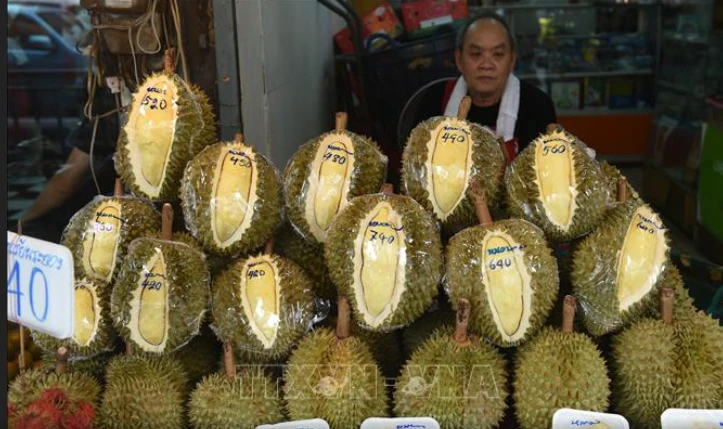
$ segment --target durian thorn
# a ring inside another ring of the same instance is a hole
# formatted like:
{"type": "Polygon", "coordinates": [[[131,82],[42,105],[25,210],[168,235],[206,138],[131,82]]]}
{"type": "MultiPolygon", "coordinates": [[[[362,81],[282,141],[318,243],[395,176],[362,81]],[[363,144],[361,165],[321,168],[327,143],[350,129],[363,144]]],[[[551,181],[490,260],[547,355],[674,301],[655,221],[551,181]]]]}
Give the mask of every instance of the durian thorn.
{"type": "Polygon", "coordinates": [[[623,176],[622,176],[618,178],[617,185],[617,202],[623,203],[626,201],[627,197],[627,182],[625,177],[623,176]]]}
{"type": "Polygon", "coordinates": [[[229,381],[234,381],[236,378],[236,371],[235,358],[233,348],[233,341],[226,341],[224,344],[224,364],[226,375],[229,381]]]}
{"type": "Polygon", "coordinates": [[[173,209],[170,203],[164,203],[162,210],[162,239],[164,240],[173,241],[173,209]]]}
{"type": "Polygon", "coordinates": [[[567,295],[564,299],[563,306],[563,312],[562,331],[566,333],[572,333],[574,330],[574,319],[576,308],[575,309],[576,302],[575,298],[571,295],[567,295]]]}
{"type": "Polygon", "coordinates": [[[336,335],[339,340],[345,339],[351,336],[350,328],[350,324],[351,312],[349,303],[348,298],[343,296],[338,298],[337,303],[338,310],[336,330],[336,335]]]}
{"type": "Polygon", "coordinates": [[[123,195],[124,191],[123,185],[121,179],[116,177],[114,191],[114,196],[119,197],[123,195]]]}
{"type": "Polygon", "coordinates": [[[471,107],[471,103],[472,103],[471,97],[467,96],[465,96],[461,101],[460,105],[458,110],[457,117],[460,120],[466,120],[468,116],[471,107]]]}
{"type": "Polygon", "coordinates": [[[563,131],[563,127],[559,124],[555,123],[551,123],[550,125],[549,123],[546,129],[547,133],[561,132],[563,131]]]}
{"type": "Polygon", "coordinates": [[[264,250],[264,254],[268,255],[272,255],[274,250],[274,238],[272,237],[266,242],[264,250]]]}
{"type": "Polygon", "coordinates": [[[56,355],[56,361],[55,370],[56,374],[61,375],[67,373],[67,365],[69,356],[69,352],[67,348],[63,346],[58,348],[56,355]]]}
{"type": "Polygon", "coordinates": [[[663,322],[668,325],[672,325],[673,321],[673,305],[674,291],[669,288],[663,288],[660,295],[661,305],[661,313],[663,322]]]}
{"type": "Polygon", "coordinates": [[[342,132],[346,130],[348,122],[348,116],[346,112],[336,112],[335,128],[337,132],[342,132]]]}
{"type": "Polygon", "coordinates": [[[170,48],[165,51],[164,56],[164,72],[171,74],[175,73],[175,48],[170,48]]]}
{"type": "Polygon", "coordinates": [[[468,327],[470,315],[470,302],[466,299],[462,298],[458,300],[456,316],[456,326],[454,336],[455,342],[461,345],[469,345],[468,327]]]}
{"type": "Polygon", "coordinates": [[[470,192],[475,205],[475,208],[478,220],[482,226],[492,225],[493,221],[487,204],[485,191],[482,187],[481,183],[478,178],[473,178],[470,184],[470,192]]]}
{"type": "Polygon", "coordinates": [[[133,344],[129,341],[127,341],[126,344],[125,355],[130,356],[134,355],[134,349],[133,344]]]}
{"type": "Polygon", "coordinates": [[[236,143],[243,144],[244,142],[244,137],[242,133],[236,133],[234,136],[234,142],[236,143]]]}
{"type": "Polygon", "coordinates": [[[386,184],[383,184],[380,190],[380,194],[381,193],[389,195],[393,195],[394,193],[394,188],[393,184],[389,183],[384,183],[386,184]]]}

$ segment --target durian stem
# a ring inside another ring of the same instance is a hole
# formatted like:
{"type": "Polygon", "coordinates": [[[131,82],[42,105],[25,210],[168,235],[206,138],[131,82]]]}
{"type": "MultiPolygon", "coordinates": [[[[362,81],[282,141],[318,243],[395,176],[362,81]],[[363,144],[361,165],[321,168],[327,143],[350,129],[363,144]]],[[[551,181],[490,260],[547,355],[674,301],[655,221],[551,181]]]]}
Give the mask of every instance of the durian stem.
{"type": "Polygon", "coordinates": [[[173,209],[170,203],[164,203],[162,210],[162,239],[172,241],[173,239],[173,209]]]}
{"type": "Polygon", "coordinates": [[[337,301],[338,311],[336,333],[337,338],[341,340],[347,338],[351,336],[350,325],[351,312],[349,303],[348,298],[344,297],[339,297],[337,301]]]}
{"type": "Polygon", "coordinates": [[[243,144],[244,142],[244,137],[242,133],[236,133],[234,136],[234,142],[237,143],[243,144]]]}
{"type": "Polygon", "coordinates": [[[121,179],[117,177],[115,181],[114,196],[119,197],[123,195],[124,191],[123,185],[121,179]]]}
{"type": "Polygon", "coordinates": [[[267,255],[272,255],[274,250],[274,241],[273,237],[267,241],[265,245],[264,252],[267,255]]]}
{"type": "Polygon", "coordinates": [[[503,153],[505,159],[505,163],[506,165],[510,164],[511,160],[512,160],[512,156],[508,150],[506,143],[503,137],[498,137],[497,140],[503,153]]]}
{"type": "Polygon", "coordinates": [[[67,365],[68,361],[69,353],[67,348],[62,346],[57,350],[56,357],[56,361],[55,372],[59,375],[65,374],[67,371],[67,365]]]}
{"type": "Polygon", "coordinates": [[[458,300],[456,316],[456,326],[454,336],[455,342],[461,345],[469,344],[468,327],[470,315],[470,302],[466,299],[462,298],[458,300]]]}
{"type": "Polygon", "coordinates": [[[625,178],[625,177],[622,176],[618,178],[617,185],[617,202],[623,203],[626,201],[627,197],[627,185],[626,187],[627,182],[625,178]]]}
{"type": "Polygon", "coordinates": [[[164,72],[171,74],[175,73],[175,48],[170,48],[165,51],[164,56],[164,72]]]}
{"type": "Polygon", "coordinates": [[[337,112],[336,115],[335,127],[337,132],[342,132],[346,130],[348,122],[348,116],[346,112],[337,112]]]}
{"type": "Polygon", "coordinates": [[[574,297],[570,295],[566,295],[564,299],[563,306],[563,311],[562,332],[568,333],[572,333],[574,330],[574,318],[576,309],[575,306],[576,301],[574,297]]]}
{"type": "Polygon", "coordinates": [[[663,322],[668,325],[673,325],[673,303],[674,291],[669,288],[662,288],[660,297],[661,303],[661,313],[663,322]]]}
{"type": "Polygon", "coordinates": [[[475,209],[479,223],[485,226],[491,225],[493,222],[486,200],[486,194],[478,179],[473,179],[470,186],[471,195],[475,205],[475,209]]]}
{"type": "Polygon", "coordinates": [[[393,184],[389,183],[386,183],[382,185],[380,192],[381,193],[389,195],[393,195],[394,193],[394,189],[393,184]]]}
{"type": "Polygon", "coordinates": [[[547,133],[559,132],[563,129],[561,125],[556,123],[551,123],[550,125],[549,123],[546,129],[547,133]]]}
{"type": "Polygon", "coordinates": [[[236,371],[235,358],[233,348],[233,341],[226,341],[224,344],[224,364],[226,375],[229,381],[234,381],[236,378],[236,371]]]}
{"type": "Polygon", "coordinates": [[[467,96],[465,96],[461,101],[458,111],[457,118],[460,120],[466,120],[468,116],[471,107],[471,103],[472,103],[471,97],[467,96]]]}
{"type": "Polygon", "coordinates": [[[134,353],[134,348],[131,342],[129,340],[126,344],[125,355],[130,356],[132,356],[134,353]]]}

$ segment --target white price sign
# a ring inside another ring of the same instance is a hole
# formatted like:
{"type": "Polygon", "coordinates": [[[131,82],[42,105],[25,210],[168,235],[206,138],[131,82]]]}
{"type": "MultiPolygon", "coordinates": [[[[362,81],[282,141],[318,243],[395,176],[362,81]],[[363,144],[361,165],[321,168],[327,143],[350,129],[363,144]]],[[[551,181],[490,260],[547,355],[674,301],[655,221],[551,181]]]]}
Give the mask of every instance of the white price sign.
{"type": "Polygon", "coordinates": [[[25,236],[20,236],[8,230],[7,237],[7,310],[8,320],[20,323],[34,330],[40,331],[61,339],[71,337],[74,332],[74,272],[72,255],[67,247],[25,236]]]}
{"type": "Polygon", "coordinates": [[[588,411],[569,409],[560,409],[554,414],[552,424],[552,429],[577,429],[581,428],[598,429],[629,429],[629,423],[624,417],[616,414],[601,413],[588,411]]]}
{"type": "Polygon", "coordinates": [[[661,417],[662,429],[719,429],[723,428],[723,410],[698,410],[676,409],[669,409],[664,412],[661,417]]]}
{"type": "Polygon", "coordinates": [[[314,419],[310,420],[303,420],[288,422],[281,423],[273,425],[265,425],[257,426],[256,429],[330,429],[329,425],[325,420],[321,419],[314,419]]]}
{"type": "Polygon", "coordinates": [[[426,417],[421,417],[419,418],[370,418],[365,420],[361,425],[361,429],[440,429],[439,423],[434,419],[426,417]]]}

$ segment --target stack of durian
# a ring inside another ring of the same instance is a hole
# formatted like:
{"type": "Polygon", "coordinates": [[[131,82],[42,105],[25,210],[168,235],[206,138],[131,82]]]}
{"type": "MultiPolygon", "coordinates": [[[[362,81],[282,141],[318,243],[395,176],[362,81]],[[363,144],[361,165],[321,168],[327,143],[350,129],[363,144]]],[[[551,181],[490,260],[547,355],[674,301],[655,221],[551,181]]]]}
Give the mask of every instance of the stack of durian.
{"type": "MultiPolygon", "coordinates": [[[[470,100],[463,101],[458,117],[435,117],[421,123],[411,132],[403,158],[401,195],[386,183],[387,159],[371,139],[346,130],[346,114],[337,113],[335,129],[301,145],[282,174],[243,136],[213,144],[213,115],[203,94],[169,70],[149,78],[135,96],[118,148],[117,169],[130,196],[99,197],[75,216],[63,236],[76,261],[76,329],[73,338],[60,341],[34,332],[35,341],[53,357],[60,347],[69,351],[68,374],[91,374],[102,386],[97,412],[96,425],[109,428],[248,428],[289,420],[324,418],[333,429],[357,429],[367,417],[432,416],[446,429],[511,427],[546,428],[558,408],[621,412],[637,427],[659,427],[661,411],[672,407],[723,408],[723,329],[710,317],[696,310],[678,271],[669,260],[666,230],[659,216],[645,204],[614,167],[591,158],[577,138],[554,124],[510,163],[492,132],[465,120],[470,100]],[[572,259],[558,262],[552,248],[559,243],[572,243],[572,259]],[[174,228],[170,203],[176,204],[184,220],[174,228]],[[571,285],[561,283],[560,270],[569,270],[571,285]],[[164,202],[162,216],[153,205],[164,202]]],[[[46,371],[39,376],[57,381],[59,375],[46,371]]]]}

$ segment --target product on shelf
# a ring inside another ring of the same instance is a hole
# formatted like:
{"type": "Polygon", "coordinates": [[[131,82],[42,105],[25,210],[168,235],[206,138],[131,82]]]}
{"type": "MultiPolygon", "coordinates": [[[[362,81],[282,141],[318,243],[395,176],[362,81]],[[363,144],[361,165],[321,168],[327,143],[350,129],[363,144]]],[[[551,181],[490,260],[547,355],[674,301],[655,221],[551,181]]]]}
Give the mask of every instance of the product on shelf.
{"type": "Polygon", "coordinates": [[[370,351],[364,342],[350,335],[350,310],[348,300],[342,296],[338,302],[338,321],[336,332],[323,328],[316,330],[301,341],[290,357],[285,372],[284,397],[288,414],[292,420],[321,418],[327,421],[331,429],[346,429],[359,427],[363,421],[370,417],[383,417],[387,415],[388,401],[383,376],[370,351]]]}
{"type": "Polygon", "coordinates": [[[556,242],[565,242],[582,236],[593,230],[599,223],[608,208],[609,200],[609,192],[600,168],[595,160],[588,155],[586,146],[575,137],[564,130],[559,125],[551,124],[546,133],[542,134],[516,157],[507,171],[505,180],[507,186],[509,209],[512,217],[528,220],[541,228],[549,240],[556,242]]]}
{"type": "Polygon", "coordinates": [[[502,348],[517,346],[533,337],[545,322],[556,301],[559,289],[558,265],[542,231],[532,223],[521,219],[510,219],[494,222],[489,213],[483,188],[475,181],[470,186],[480,225],[468,228],[457,234],[451,239],[446,251],[446,288],[452,304],[463,298],[472,303],[474,310],[470,322],[471,329],[502,348]]]}
{"type": "Polygon", "coordinates": [[[115,165],[126,187],[135,195],[157,200],[173,200],[177,198],[180,180],[187,162],[214,140],[216,127],[214,115],[208,98],[198,87],[185,81],[175,73],[173,50],[167,50],[164,71],[150,76],[141,84],[133,95],[129,116],[121,131],[116,150],[115,165]]]}
{"type": "Polygon", "coordinates": [[[329,226],[334,216],[345,207],[352,198],[376,192],[385,181],[388,159],[382,153],[374,141],[346,130],[347,114],[339,111],[336,116],[336,129],[303,143],[290,161],[284,172],[284,183],[287,214],[290,221],[306,239],[316,243],[326,243],[329,226]]]}
{"type": "Polygon", "coordinates": [[[417,125],[408,138],[403,157],[402,177],[406,193],[417,201],[441,222],[445,231],[453,233],[476,222],[474,204],[469,191],[469,183],[473,180],[479,180],[487,195],[491,209],[497,209],[502,203],[504,192],[505,155],[500,144],[491,130],[466,120],[471,102],[470,97],[465,97],[460,106],[458,117],[433,117],[417,125]]]}
{"type": "Polygon", "coordinates": [[[522,429],[536,429],[549,426],[555,411],[561,408],[570,408],[604,413],[608,409],[610,394],[610,381],[605,363],[600,351],[590,337],[573,331],[575,300],[572,296],[566,296],[564,302],[563,331],[550,327],[544,328],[534,339],[520,348],[516,363],[515,378],[513,386],[516,415],[522,429]]]}
{"type": "Polygon", "coordinates": [[[348,297],[352,306],[355,322],[370,330],[387,331],[407,325],[423,314],[432,303],[438,292],[438,285],[442,275],[442,247],[438,229],[431,215],[420,205],[409,197],[392,194],[391,185],[386,185],[383,193],[354,198],[337,216],[329,229],[328,239],[325,248],[325,257],[331,278],[341,295],[348,297]]]}
{"type": "Polygon", "coordinates": [[[242,134],[237,134],[234,142],[220,142],[206,148],[188,163],[182,180],[180,193],[186,226],[208,252],[225,257],[247,253],[262,246],[270,238],[281,221],[282,197],[281,184],[277,171],[266,158],[244,142],[242,134]]]}
{"type": "Polygon", "coordinates": [[[491,345],[480,341],[479,337],[468,335],[467,326],[470,320],[470,302],[461,298],[457,304],[456,329],[445,328],[438,330],[416,350],[403,369],[401,377],[397,381],[394,396],[394,410],[396,415],[402,417],[431,416],[445,429],[466,429],[471,428],[490,429],[498,427],[504,417],[507,406],[507,377],[506,364],[500,352],[491,345]]]}

